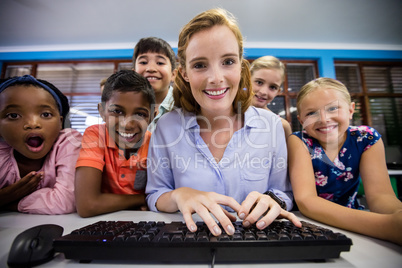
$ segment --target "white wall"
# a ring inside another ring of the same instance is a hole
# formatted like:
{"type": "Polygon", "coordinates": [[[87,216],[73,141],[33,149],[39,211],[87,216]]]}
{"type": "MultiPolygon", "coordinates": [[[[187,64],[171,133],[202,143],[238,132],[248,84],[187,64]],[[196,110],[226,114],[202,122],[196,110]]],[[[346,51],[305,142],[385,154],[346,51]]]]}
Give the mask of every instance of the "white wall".
{"type": "Polygon", "coordinates": [[[181,27],[195,15],[204,10],[215,7],[224,7],[236,16],[246,41],[246,47],[275,48],[354,49],[402,50],[402,1],[398,0],[227,0],[214,1],[210,0],[38,0],[0,0],[0,52],[31,51],[117,49],[131,49],[140,38],[148,36],[158,36],[170,42],[173,47],[177,47],[177,37],[181,27]]]}

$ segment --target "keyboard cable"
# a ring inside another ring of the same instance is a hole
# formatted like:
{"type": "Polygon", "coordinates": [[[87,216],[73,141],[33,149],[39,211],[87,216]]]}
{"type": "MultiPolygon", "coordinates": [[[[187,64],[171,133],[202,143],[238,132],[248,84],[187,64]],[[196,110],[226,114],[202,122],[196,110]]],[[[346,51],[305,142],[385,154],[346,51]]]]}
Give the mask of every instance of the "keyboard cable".
{"type": "Polygon", "coordinates": [[[215,249],[212,249],[211,252],[212,258],[211,262],[211,266],[209,267],[214,268],[216,254],[215,249]]]}

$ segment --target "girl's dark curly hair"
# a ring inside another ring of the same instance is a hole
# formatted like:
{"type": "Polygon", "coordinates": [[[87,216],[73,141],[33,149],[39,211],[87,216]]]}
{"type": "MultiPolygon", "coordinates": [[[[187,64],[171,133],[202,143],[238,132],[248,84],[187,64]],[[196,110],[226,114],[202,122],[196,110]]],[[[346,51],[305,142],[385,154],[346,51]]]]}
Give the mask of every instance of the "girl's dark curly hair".
{"type": "Polygon", "coordinates": [[[35,78],[29,75],[23,76],[17,76],[4,79],[3,78],[0,82],[1,91],[11,86],[20,85],[30,85],[42,88],[50,93],[54,97],[60,112],[60,115],[63,116],[63,128],[67,128],[71,127],[69,115],[70,107],[68,99],[56,86],[49,82],[45,80],[35,78]],[[54,93],[59,99],[55,98],[54,93]]]}

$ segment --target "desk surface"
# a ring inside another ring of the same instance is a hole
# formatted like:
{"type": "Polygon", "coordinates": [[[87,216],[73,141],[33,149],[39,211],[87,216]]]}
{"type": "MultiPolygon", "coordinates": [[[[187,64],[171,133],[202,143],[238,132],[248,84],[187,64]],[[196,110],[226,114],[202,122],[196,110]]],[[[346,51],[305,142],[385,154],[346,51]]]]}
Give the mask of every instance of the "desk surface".
{"type": "Polygon", "coordinates": [[[389,168],[388,173],[388,174],[392,176],[393,175],[402,175],[402,170],[390,170],[389,168]]]}
{"type": "MultiPolygon", "coordinates": [[[[132,221],[137,222],[142,220],[147,221],[163,221],[167,222],[176,221],[182,221],[182,216],[178,213],[174,214],[136,211],[122,211],[89,218],[81,218],[77,214],[59,215],[30,215],[14,212],[0,213],[0,267],[7,267],[8,252],[15,237],[24,230],[37,225],[50,223],[59,225],[64,228],[64,235],[69,233],[74,230],[101,220],[115,220],[132,221]]],[[[353,243],[350,252],[342,252],[340,258],[327,260],[324,267],[378,267],[382,268],[389,267],[402,267],[402,247],[394,244],[327,226],[327,227],[335,231],[342,232],[352,239],[353,243]]],[[[81,264],[75,260],[66,260],[63,254],[58,254],[51,262],[41,265],[40,267],[113,267],[122,266],[139,267],[145,265],[140,265],[136,266],[131,263],[125,263],[105,262],[95,261],[89,264],[81,264]]],[[[246,266],[257,267],[265,267],[270,265],[284,267],[323,267],[323,263],[302,262],[298,263],[292,262],[290,263],[253,264],[246,266]]],[[[147,265],[148,268],[159,267],[186,267],[190,265],[147,265]]],[[[327,225],[315,222],[297,213],[296,214],[300,219],[323,226],[327,225]]],[[[215,267],[241,267],[245,265],[222,265],[216,264],[215,267]]],[[[208,267],[208,265],[193,265],[190,267],[208,267]]],[[[199,220],[198,216],[194,215],[194,220],[199,220]]]]}

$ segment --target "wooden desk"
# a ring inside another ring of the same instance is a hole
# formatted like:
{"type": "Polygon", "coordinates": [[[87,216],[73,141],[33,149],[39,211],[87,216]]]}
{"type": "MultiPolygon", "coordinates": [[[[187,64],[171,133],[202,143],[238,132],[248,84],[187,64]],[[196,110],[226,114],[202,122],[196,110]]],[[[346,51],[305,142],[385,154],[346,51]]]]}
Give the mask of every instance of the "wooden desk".
{"type": "MultiPolygon", "coordinates": [[[[67,234],[74,230],[89,224],[102,220],[143,221],[163,221],[167,222],[176,221],[182,221],[182,216],[178,213],[174,214],[136,211],[121,211],[90,218],[81,218],[77,214],[59,215],[30,215],[14,212],[0,214],[0,267],[7,267],[8,252],[15,237],[20,233],[29,228],[37,225],[50,223],[60,225],[65,229],[63,234],[67,234]]],[[[247,267],[265,267],[269,266],[290,267],[364,267],[387,268],[389,267],[402,268],[402,247],[391,243],[368,237],[345,231],[318,223],[296,213],[300,219],[320,225],[345,234],[352,239],[353,243],[350,252],[342,252],[340,258],[327,260],[325,263],[303,262],[256,264],[247,265],[247,267]]],[[[50,262],[42,265],[39,267],[85,267],[89,268],[94,267],[144,267],[144,265],[135,265],[131,263],[119,262],[107,262],[95,261],[88,264],[82,264],[75,260],[66,260],[63,254],[59,254],[50,262]]],[[[189,267],[189,265],[146,265],[147,268],[162,267],[189,267]]],[[[222,265],[216,264],[215,267],[243,267],[246,265],[222,265]]],[[[191,265],[191,267],[210,267],[207,265],[191,265]]],[[[198,216],[194,215],[195,220],[199,220],[198,216]]]]}

